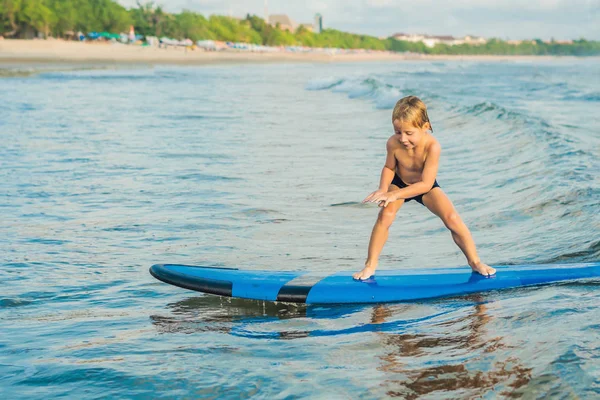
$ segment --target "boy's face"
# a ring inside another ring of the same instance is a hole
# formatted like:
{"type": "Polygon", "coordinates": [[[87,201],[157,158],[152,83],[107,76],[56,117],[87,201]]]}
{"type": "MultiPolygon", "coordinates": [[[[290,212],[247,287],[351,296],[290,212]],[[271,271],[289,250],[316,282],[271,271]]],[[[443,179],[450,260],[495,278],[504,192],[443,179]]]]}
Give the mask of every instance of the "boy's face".
{"type": "Polygon", "coordinates": [[[419,144],[423,137],[426,133],[427,123],[424,128],[419,128],[410,123],[398,120],[394,120],[393,123],[395,134],[400,143],[407,149],[413,149],[419,144]]]}

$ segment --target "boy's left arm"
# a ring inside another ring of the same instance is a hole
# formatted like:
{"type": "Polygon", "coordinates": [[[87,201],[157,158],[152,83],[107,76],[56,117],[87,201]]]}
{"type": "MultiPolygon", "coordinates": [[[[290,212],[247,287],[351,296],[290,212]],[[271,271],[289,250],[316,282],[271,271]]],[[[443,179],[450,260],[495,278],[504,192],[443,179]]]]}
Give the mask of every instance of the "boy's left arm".
{"type": "Polygon", "coordinates": [[[388,203],[401,199],[405,199],[424,194],[431,190],[435,181],[438,169],[441,150],[440,144],[436,142],[430,147],[423,169],[421,181],[417,182],[399,190],[386,193],[386,195],[380,199],[381,203],[380,205],[384,207],[388,205],[388,203]]]}

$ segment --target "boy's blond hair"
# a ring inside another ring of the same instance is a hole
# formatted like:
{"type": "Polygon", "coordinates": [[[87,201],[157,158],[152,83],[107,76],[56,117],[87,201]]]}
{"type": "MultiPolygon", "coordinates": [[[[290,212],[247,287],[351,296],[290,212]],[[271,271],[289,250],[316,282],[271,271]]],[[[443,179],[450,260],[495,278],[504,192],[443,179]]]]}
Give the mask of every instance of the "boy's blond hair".
{"type": "Polygon", "coordinates": [[[430,130],[433,131],[427,112],[427,108],[423,101],[421,101],[417,96],[408,96],[399,100],[394,107],[392,115],[392,121],[397,120],[409,123],[418,128],[423,129],[426,123],[429,123],[430,130]]]}

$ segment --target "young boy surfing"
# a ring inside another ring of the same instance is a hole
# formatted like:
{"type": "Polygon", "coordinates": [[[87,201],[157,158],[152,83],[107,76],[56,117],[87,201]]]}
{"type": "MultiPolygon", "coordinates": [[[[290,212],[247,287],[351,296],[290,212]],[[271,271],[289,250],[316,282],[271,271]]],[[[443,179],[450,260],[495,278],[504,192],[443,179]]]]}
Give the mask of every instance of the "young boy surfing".
{"type": "Polygon", "coordinates": [[[416,96],[408,96],[398,101],[393,111],[392,120],[395,133],[388,140],[386,145],[387,151],[386,161],[381,174],[379,189],[370,194],[363,202],[378,203],[381,209],[371,235],[365,267],[353,275],[353,279],[364,280],[373,276],[378,265],[378,259],[388,237],[388,232],[397,212],[405,202],[415,200],[425,206],[433,213],[439,217],[450,231],[454,240],[465,256],[473,271],[486,276],[494,275],[496,270],[482,262],[479,258],[470,231],[461,219],[450,200],[438,185],[436,178],[441,150],[440,143],[427,131],[432,131],[425,104],[416,96]]]}

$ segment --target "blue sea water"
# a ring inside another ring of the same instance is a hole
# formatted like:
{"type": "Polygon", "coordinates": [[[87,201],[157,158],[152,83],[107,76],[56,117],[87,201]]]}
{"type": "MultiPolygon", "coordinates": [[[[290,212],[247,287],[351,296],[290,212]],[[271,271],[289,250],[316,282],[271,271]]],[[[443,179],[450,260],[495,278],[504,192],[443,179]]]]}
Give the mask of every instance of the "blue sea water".
{"type": "MultiPolygon", "coordinates": [[[[0,81],[0,214],[0,396],[11,399],[188,398],[597,398],[600,394],[600,280],[397,304],[321,307],[239,300],[200,294],[161,283],[148,275],[148,266],[162,262],[274,270],[335,271],[361,269],[377,208],[359,202],[377,187],[391,125],[391,109],[400,96],[418,95],[427,103],[434,131],[443,148],[438,180],[473,233],[481,258],[489,264],[579,262],[600,260],[600,64],[597,59],[566,58],[549,61],[474,62],[470,61],[330,64],[288,64],[181,67],[170,66],[58,70],[39,68],[39,73],[5,73],[0,81]]],[[[379,264],[384,269],[466,265],[442,222],[413,201],[402,206],[379,264]]]]}

